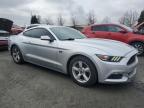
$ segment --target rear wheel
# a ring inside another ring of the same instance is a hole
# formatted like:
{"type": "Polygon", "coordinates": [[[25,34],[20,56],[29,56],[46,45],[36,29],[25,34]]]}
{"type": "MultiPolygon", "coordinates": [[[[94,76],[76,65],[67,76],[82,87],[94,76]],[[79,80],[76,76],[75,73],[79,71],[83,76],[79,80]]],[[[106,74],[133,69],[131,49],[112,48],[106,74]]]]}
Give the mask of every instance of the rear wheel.
{"type": "Polygon", "coordinates": [[[132,46],[138,50],[138,55],[141,56],[144,54],[144,43],[140,42],[135,42],[131,44],[132,46]]]}
{"type": "Polygon", "coordinates": [[[97,81],[97,73],[96,69],[94,65],[91,61],[92,60],[90,60],[86,57],[82,56],[78,56],[73,59],[71,61],[69,65],[69,71],[72,78],[74,82],[75,82],[79,85],[81,86],[85,86],[85,87],[94,85],[97,81]]]}
{"type": "Polygon", "coordinates": [[[22,55],[22,54],[17,46],[13,46],[11,52],[12,57],[15,63],[20,64],[24,63],[24,61],[22,55]]]}

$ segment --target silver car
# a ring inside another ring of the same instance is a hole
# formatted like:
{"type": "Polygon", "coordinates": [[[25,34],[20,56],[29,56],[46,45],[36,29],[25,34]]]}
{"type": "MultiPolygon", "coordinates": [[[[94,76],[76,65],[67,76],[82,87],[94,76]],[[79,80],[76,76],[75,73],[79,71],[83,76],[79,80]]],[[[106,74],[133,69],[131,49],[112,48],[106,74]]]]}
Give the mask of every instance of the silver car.
{"type": "Polygon", "coordinates": [[[116,41],[104,39],[93,39],[88,38],[84,35],[78,31],[71,28],[66,27],[54,26],[48,26],[38,26],[25,31],[19,35],[10,37],[9,42],[9,49],[11,53],[13,59],[15,63],[20,64],[24,62],[24,61],[28,62],[61,72],[66,74],[70,74],[74,82],[82,86],[88,86],[93,85],[97,82],[104,83],[123,83],[128,82],[132,80],[136,74],[136,67],[138,62],[137,55],[137,50],[130,46],[124,43],[116,41]]]}

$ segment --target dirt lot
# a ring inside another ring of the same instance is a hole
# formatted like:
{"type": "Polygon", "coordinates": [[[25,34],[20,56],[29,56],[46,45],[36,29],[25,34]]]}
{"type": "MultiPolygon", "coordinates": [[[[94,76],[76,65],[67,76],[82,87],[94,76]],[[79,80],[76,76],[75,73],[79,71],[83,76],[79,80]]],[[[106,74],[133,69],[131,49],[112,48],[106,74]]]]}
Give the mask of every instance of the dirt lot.
{"type": "Polygon", "coordinates": [[[93,86],[95,87],[88,88],[84,88],[79,86],[72,82],[69,76],[64,75],[47,69],[30,64],[16,65],[18,64],[13,63],[12,59],[7,51],[0,51],[0,108],[144,108],[144,57],[139,58],[138,74],[137,75],[136,80],[132,83],[128,84],[114,85],[106,85],[100,84],[93,86]]]}

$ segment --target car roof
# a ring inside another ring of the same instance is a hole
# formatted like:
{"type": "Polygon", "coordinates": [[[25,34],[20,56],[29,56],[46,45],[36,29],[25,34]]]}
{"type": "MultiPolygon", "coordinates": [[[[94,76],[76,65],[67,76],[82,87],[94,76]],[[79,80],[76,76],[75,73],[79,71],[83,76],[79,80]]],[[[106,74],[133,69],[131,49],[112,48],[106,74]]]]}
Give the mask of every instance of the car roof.
{"type": "Polygon", "coordinates": [[[32,28],[37,28],[41,27],[43,28],[47,28],[50,29],[48,28],[59,27],[65,27],[67,26],[62,26],[50,25],[45,25],[41,24],[43,25],[39,25],[37,26],[32,28]]]}
{"type": "Polygon", "coordinates": [[[27,29],[26,28],[23,32],[33,29],[40,28],[46,28],[47,29],[55,27],[65,27],[67,26],[62,26],[50,25],[42,24],[38,24],[40,25],[27,29]]]}

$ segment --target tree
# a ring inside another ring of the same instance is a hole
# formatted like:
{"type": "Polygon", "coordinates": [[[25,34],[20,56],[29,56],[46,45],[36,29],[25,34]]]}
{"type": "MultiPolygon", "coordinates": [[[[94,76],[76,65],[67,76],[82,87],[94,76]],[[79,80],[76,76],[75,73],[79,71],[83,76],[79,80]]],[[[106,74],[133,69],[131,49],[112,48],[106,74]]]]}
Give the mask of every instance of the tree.
{"type": "Polygon", "coordinates": [[[127,11],[119,20],[120,23],[130,27],[132,27],[138,19],[138,13],[135,11],[129,10],[131,11],[127,11]]]}
{"type": "Polygon", "coordinates": [[[139,19],[138,20],[138,25],[140,25],[139,29],[138,27],[139,30],[144,27],[144,24],[141,25],[142,22],[143,24],[144,20],[144,10],[143,10],[140,15],[139,19]]]}
{"type": "Polygon", "coordinates": [[[141,13],[139,18],[138,21],[139,24],[143,22],[144,22],[144,9],[141,13]]]}
{"type": "Polygon", "coordinates": [[[102,23],[110,23],[111,21],[112,20],[108,17],[105,17],[102,21],[102,23]]]}
{"type": "Polygon", "coordinates": [[[53,20],[52,19],[48,17],[48,18],[45,19],[45,23],[48,25],[54,25],[53,20]]]}
{"type": "Polygon", "coordinates": [[[94,12],[95,11],[89,11],[88,16],[88,25],[90,25],[96,23],[96,18],[94,12]]]}
{"type": "Polygon", "coordinates": [[[32,15],[31,20],[31,24],[40,24],[40,16],[32,15]]]}
{"type": "Polygon", "coordinates": [[[41,16],[39,15],[35,16],[37,17],[38,23],[39,25],[41,22],[41,16]]]}
{"type": "Polygon", "coordinates": [[[63,26],[65,22],[65,21],[61,14],[59,14],[57,19],[58,23],[58,25],[63,26]]]}
{"type": "Polygon", "coordinates": [[[126,18],[124,16],[120,18],[119,21],[120,24],[124,24],[125,26],[126,18]]]}
{"type": "Polygon", "coordinates": [[[77,24],[76,15],[75,17],[72,13],[71,17],[71,21],[73,28],[76,28],[77,24]]]}

